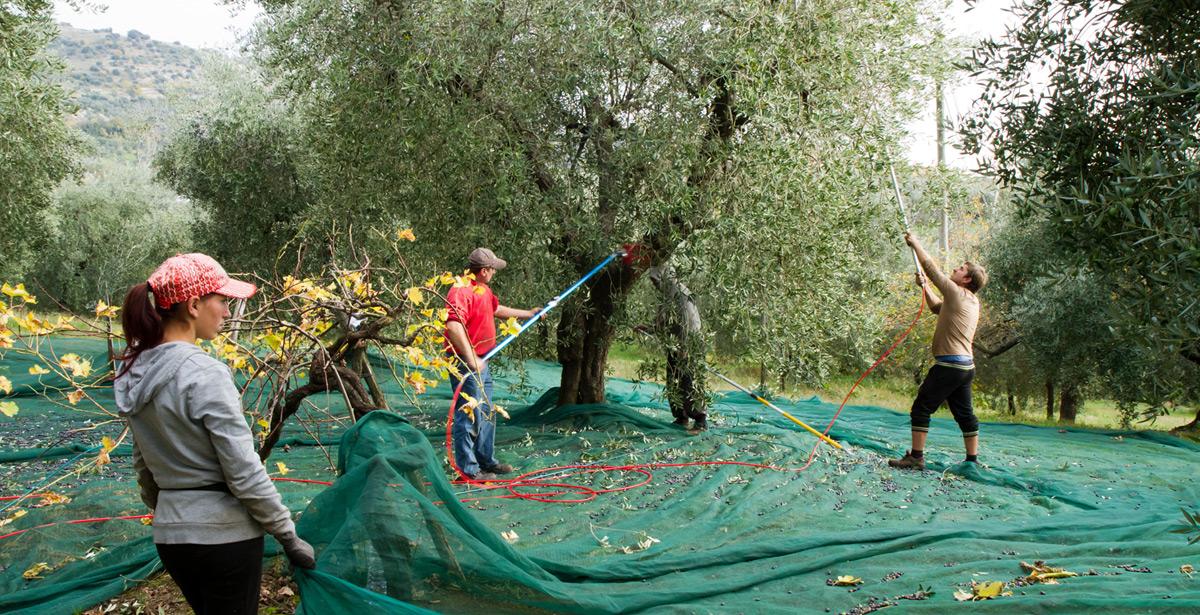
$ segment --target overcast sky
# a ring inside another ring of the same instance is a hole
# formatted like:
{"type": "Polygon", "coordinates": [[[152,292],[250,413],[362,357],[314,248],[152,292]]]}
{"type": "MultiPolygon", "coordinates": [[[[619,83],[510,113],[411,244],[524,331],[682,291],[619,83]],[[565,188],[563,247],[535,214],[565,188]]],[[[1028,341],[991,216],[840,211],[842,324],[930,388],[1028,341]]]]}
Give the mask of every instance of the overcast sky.
{"type": "MultiPolygon", "coordinates": [[[[168,42],[178,41],[188,46],[214,48],[232,51],[237,49],[239,36],[247,32],[260,10],[251,0],[240,9],[215,0],[108,0],[105,10],[87,8],[77,11],[61,0],[56,0],[56,18],[78,28],[91,29],[110,28],[123,35],[133,28],[158,40],[168,42]]],[[[965,0],[953,0],[948,20],[955,35],[975,39],[1001,34],[1012,21],[1005,9],[1013,4],[1013,0],[979,0],[973,10],[967,11],[965,0]]],[[[908,157],[916,163],[931,164],[936,163],[934,104],[931,99],[923,116],[908,127],[911,135],[906,144],[908,157]]],[[[969,109],[971,102],[979,93],[979,88],[963,83],[947,90],[946,111],[949,117],[955,117],[969,109]]],[[[962,168],[973,168],[974,161],[960,155],[951,147],[948,151],[949,164],[962,168]]]]}
{"type": "Polygon", "coordinates": [[[58,21],[66,22],[77,28],[90,29],[112,28],[114,32],[125,34],[132,28],[166,43],[177,41],[187,46],[234,50],[237,46],[237,37],[248,30],[259,11],[258,6],[250,1],[243,10],[216,0],[84,0],[89,4],[101,4],[101,10],[87,6],[77,11],[62,0],[55,0],[55,14],[58,21]]]}

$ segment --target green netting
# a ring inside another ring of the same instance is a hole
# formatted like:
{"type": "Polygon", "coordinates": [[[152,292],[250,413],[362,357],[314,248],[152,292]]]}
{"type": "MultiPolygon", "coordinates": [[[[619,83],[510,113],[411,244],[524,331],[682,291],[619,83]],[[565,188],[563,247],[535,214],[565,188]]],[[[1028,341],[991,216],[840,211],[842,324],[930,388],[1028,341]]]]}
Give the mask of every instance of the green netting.
{"type": "MultiPolygon", "coordinates": [[[[902,611],[944,611],[952,608],[1012,612],[1168,612],[1200,609],[1200,581],[1178,571],[1182,564],[1200,565],[1200,550],[1168,531],[1178,525],[1179,509],[1200,500],[1192,478],[1200,446],[1160,434],[985,424],[981,441],[986,468],[954,464],[961,456],[961,438],[949,418],[935,418],[925,473],[895,472],[883,462],[904,448],[909,433],[906,414],[875,407],[848,407],[832,433],[847,451],[823,451],[805,472],[722,466],[653,468],[647,485],[600,495],[583,504],[559,504],[508,498],[509,490],[472,488],[447,482],[444,440],[449,391],[442,384],[414,408],[395,386],[385,386],[395,413],[376,412],[349,430],[325,423],[318,439],[343,438],[329,452],[342,472],[332,487],[281,483],[286,500],[301,514],[299,532],[318,548],[318,571],[299,575],[303,612],[311,614],[367,609],[382,612],[652,612],[846,612],[929,587],[937,593],[923,601],[899,601],[902,611]],[[1043,560],[1082,574],[1055,584],[1012,588],[1013,595],[969,605],[956,604],[953,592],[971,581],[1010,581],[1022,575],[1021,561],[1043,560]],[[840,574],[862,578],[857,588],[826,585],[840,574]]],[[[498,457],[526,472],[553,466],[585,464],[616,466],[732,460],[798,468],[811,450],[813,438],[748,398],[727,394],[715,402],[709,432],[692,438],[672,425],[658,386],[613,379],[607,404],[553,409],[556,366],[528,361],[524,378],[500,371],[496,398],[513,416],[497,430],[498,457]]],[[[91,605],[155,565],[147,528],[134,521],[48,527],[0,541],[0,611],[50,604],[69,610],[91,605]],[[20,576],[34,562],[85,554],[97,544],[105,549],[91,559],[68,562],[35,581],[20,576]]],[[[141,512],[127,462],[117,462],[102,475],[72,481],[70,503],[31,510],[4,531],[67,518],[141,512]]],[[[80,419],[23,403],[20,416],[0,423],[5,430],[37,430],[49,441],[80,419]]],[[[326,455],[316,446],[293,446],[271,458],[292,467],[289,477],[329,479],[326,455]]],[[[643,473],[608,471],[559,478],[600,492],[645,481],[643,473]]],[[[53,462],[22,460],[4,463],[5,494],[17,492],[53,462]]],[[[835,407],[812,398],[779,405],[810,424],[823,425],[835,407]]],[[[97,434],[55,444],[88,447],[97,434]]],[[[314,400],[340,412],[335,398],[314,400]]],[[[559,497],[580,498],[578,488],[559,497]]],[[[329,421],[314,410],[309,419],[329,421]]]]}

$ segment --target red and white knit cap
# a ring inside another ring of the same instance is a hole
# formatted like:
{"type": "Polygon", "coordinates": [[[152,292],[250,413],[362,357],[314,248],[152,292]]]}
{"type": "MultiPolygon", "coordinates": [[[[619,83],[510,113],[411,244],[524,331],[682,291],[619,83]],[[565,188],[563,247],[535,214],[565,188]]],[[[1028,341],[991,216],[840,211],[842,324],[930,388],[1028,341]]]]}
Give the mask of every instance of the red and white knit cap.
{"type": "Polygon", "coordinates": [[[202,253],[177,254],[167,259],[151,274],[148,281],[157,306],[164,309],[192,298],[199,297],[214,293],[233,298],[245,299],[254,295],[257,290],[255,284],[231,279],[221,265],[214,259],[202,253]]]}

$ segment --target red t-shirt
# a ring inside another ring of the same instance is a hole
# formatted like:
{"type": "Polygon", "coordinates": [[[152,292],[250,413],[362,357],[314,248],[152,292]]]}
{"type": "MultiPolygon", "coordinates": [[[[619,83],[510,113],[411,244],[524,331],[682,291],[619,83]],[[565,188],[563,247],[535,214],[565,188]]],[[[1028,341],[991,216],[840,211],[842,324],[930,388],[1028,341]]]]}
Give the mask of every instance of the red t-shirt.
{"type": "MultiPolygon", "coordinates": [[[[499,305],[498,299],[487,285],[472,281],[472,286],[451,288],[447,295],[447,308],[449,312],[447,322],[459,322],[463,324],[469,340],[478,356],[482,357],[496,345],[495,312],[499,305]],[[485,291],[481,294],[476,292],[477,287],[485,291]]],[[[454,353],[447,331],[445,346],[446,352],[454,353]]]]}

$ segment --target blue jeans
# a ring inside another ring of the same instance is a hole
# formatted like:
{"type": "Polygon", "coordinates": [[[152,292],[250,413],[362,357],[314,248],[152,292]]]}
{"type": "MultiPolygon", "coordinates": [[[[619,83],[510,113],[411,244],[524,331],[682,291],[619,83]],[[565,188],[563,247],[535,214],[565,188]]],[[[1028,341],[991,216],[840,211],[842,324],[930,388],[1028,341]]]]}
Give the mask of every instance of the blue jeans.
{"type": "MultiPolygon", "coordinates": [[[[474,476],[499,464],[494,457],[495,415],[490,403],[493,389],[493,384],[489,369],[486,365],[478,375],[471,373],[460,363],[459,367],[467,380],[460,391],[481,402],[473,411],[473,419],[460,408],[468,402],[460,395],[456,401],[452,427],[455,462],[466,475],[474,476]]],[[[459,379],[451,373],[450,380],[451,391],[458,387],[459,379]]]]}

